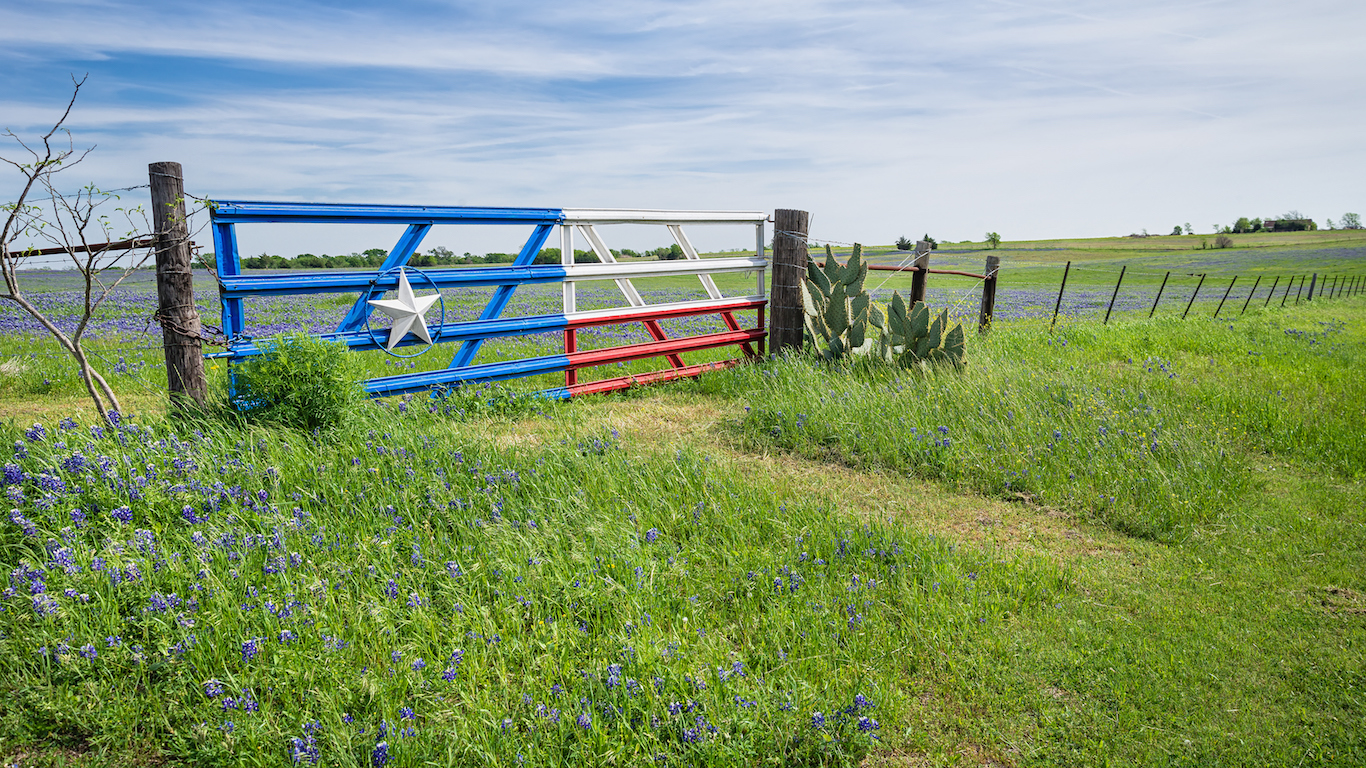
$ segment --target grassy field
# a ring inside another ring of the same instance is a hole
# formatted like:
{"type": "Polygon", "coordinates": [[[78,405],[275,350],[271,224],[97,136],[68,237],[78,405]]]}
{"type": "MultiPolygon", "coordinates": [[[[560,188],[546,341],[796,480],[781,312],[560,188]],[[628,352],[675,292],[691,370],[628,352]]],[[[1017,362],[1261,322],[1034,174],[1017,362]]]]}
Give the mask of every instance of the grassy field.
{"type": "MultiPolygon", "coordinates": [[[[835,369],[797,358],[739,367],[682,384],[560,404],[514,398],[492,408],[454,410],[422,397],[368,405],[342,430],[319,436],[212,421],[168,421],[155,350],[136,350],[147,287],[134,286],[109,319],[101,354],[125,363],[114,379],[131,415],[117,428],[92,423],[69,368],[43,340],[13,322],[0,337],[3,491],[12,510],[0,529],[7,588],[0,605],[0,753],[8,764],[639,765],[1349,765],[1365,763],[1366,575],[1366,299],[1323,300],[1220,317],[1131,310],[1105,327],[1085,311],[1065,315],[1054,334],[1034,318],[1002,319],[988,337],[970,337],[966,372],[900,372],[869,364],[835,369]]],[[[326,326],[348,303],[265,307],[266,323],[326,326]]],[[[551,338],[489,350],[494,355],[528,354],[555,344],[551,338]]],[[[1168,269],[1160,254],[1141,257],[1144,269],[1168,269]]],[[[693,288],[660,281],[657,297],[693,288]]]]}

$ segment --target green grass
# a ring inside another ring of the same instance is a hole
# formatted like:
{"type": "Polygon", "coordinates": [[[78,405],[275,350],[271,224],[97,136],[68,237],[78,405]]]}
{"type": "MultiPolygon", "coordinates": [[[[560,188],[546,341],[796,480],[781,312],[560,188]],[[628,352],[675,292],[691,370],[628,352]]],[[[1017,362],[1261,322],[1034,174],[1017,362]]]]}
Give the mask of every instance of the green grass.
{"type": "MultiPolygon", "coordinates": [[[[1001,322],[989,336],[970,338],[967,371],[902,372],[866,365],[840,370],[797,358],[711,374],[694,383],[527,409],[523,399],[447,409],[421,398],[365,406],[349,426],[327,437],[219,423],[177,424],[152,413],[98,437],[85,424],[29,437],[30,419],[0,427],[24,479],[3,489],[20,519],[0,522],[0,552],[13,592],[0,601],[0,752],[25,764],[287,764],[295,738],[330,765],[369,765],[382,739],[394,764],[640,765],[662,755],[666,764],[1347,765],[1365,762],[1366,526],[1366,300],[1351,299],[1222,318],[1063,322],[1052,335],[1033,322],[1001,322]]],[[[85,407],[57,390],[41,397],[85,407]]]]}

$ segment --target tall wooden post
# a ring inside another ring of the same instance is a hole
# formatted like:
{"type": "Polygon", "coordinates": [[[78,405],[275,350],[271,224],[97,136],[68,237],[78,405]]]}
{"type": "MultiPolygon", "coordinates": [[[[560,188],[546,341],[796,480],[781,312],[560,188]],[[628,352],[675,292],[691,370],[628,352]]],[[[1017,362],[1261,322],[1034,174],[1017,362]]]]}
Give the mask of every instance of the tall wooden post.
{"type": "Polygon", "coordinates": [[[983,283],[979,321],[979,333],[983,333],[989,330],[993,315],[1000,261],[999,256],[989,255],[986,259],[984,274],[986,278],[983,283]]]}
{"type": "Polygon", "coordinates": [[[207,396],[207,385],[200,337],[201,323],[195,305],[189,236],[184,200],[182,165],[175,162],[149,163],[150,190],[155,237],[158,302],[156,317],[161,327],[171,403],[175,407],[204,406],[207,396]]]}
{"type": "Polygon", "coordinates": [[[925,300],[929,263],[930,244],[926,241],[917,241],[914,250],[916,257],[912,265],[914,270],[912,277],[912,284],[909,303],[912,308],[916,302],[925,300]]]}
{"type": "Polygon", "coordinates": [[[800,284],[806,274],[809,212],[792,209],[777,209],[774,216],[773,271],[771,294],[771,315],[770,348],[773,355],[780,355],[787,349],[800,350],[803,344],[804,318],[800,284]]]}
{"type": "MultiPolygon", "coordinates": [[[[1308,292],[1305,298],[1306,302],[1313,300],[1314,293],[1317,283],[1317,273],[1313,273],[1310,282],[1308,292]]],[[[1298,302],[1298,295],[1297,297],[1297,304],[1298,302]]]]}

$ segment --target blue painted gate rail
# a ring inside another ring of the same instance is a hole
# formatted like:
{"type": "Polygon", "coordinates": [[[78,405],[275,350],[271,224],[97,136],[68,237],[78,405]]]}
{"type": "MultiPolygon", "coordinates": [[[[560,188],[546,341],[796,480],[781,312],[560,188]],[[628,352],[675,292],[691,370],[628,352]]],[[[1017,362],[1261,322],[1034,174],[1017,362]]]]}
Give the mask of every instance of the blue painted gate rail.
{"type": "MultiPolygon", "coordinates": [[[[211,208],[224,331],[228,337],[227,351],[208,355],[234,364],[263,351],[246,333],[245,298],[261,296],[357,292],[357,300],[334,332],[318,335],[357,350],[384,349],[368,326],[372,301],[399,287],[401,273],[433,226],[443,224],[530,225],[533,231],[510,266],[423,269],[418,288],[497,286],[477,321],[445,322],[431,328],[434,342],[462,344],[446,368],[368,379],[364,387],[373,396],[385,396],[478,382],[502,380],[565,371],[566,385],[545,393],[560,398],[689,376],[737,362],[733,360],[690,366],[683,363],[681,353],[737,344],[749,355],[762,354],[765,340],[764,212],[743,212],[504,208],[215,201],[211,208]],[[378,270],[243,275],[235,226],[240,223],[407,224],[407,228],[378,270]],[[675,261],[617,263],[596,227],[621,223],[666,225],[686,257],[675,261]],[[757,230],[754,256],[702,259],[681,228],[685,224],[753,224],[757,230]],[[474,365],[474,361],[484,339],[541,333],[563,331],[564,354],[474,365]],[[631,278],[697,274],[708,295],[708,299],[650,305],[643,302],[631,278]],[[562,283],[564,302],[562,314],[507,318],[501,317],[516,288],[524,284],[562,283]],[[575,331],[582,327],[642,321],[654,341],[591,351],[577,351],[575,331]],[[586,367],[666,355],[672,368],[640,375],[579,384],[576,371],[586,367]],[[577,312],[576,282],[613,279],[630,306],[617,309],[577,312]],[[663,318],[719,313],[728,328],[723,332],[670,340],[657,322],[663,318]],[[711,277],[712,273],[757,272],[755,294],[741,297],[723,297],[711,277]],[[532,264],[556,226],[561,234],[561,265],[532,264]],[[575,231],[588,241],[601,264],[573,264],[575,231]],[[733,313],[755,309],[757,327],[742,330],[733,313]]],[[[395,346],[426,344],[410,334],[395,346]]]]}

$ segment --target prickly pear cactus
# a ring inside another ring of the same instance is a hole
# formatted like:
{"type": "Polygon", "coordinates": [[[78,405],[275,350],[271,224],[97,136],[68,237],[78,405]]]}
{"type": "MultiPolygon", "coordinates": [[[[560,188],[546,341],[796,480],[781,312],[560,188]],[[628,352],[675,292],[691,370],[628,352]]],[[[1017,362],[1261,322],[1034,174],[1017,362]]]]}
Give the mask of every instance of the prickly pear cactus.
{"type": "Polygon", "coordinates": [[[848,262],[840,266],[828,245],[824,267],[818,267],[814,261],[808,262],[807,275],[801,286],[807,335],[821,357],[830,360],[851,356],[875,355],[904,367],[945,363],[961,369],[965,364],[965,336],[960,323],[949,329],[946,309],[933,319],[923,302],[918,302],[908,310],[904,301],[896,291],[885,316],[879,307],[871,302],[864,287],[868,266],[862,261],[862,246],[856,243],[848,262]]]}
{"type": "Polygon", "coordinates": [[[881,332],[882,315],[871,303],[863,286],[867,273],[867,266],[861,259],[861,245],[856,244],[846,265],[839,265],[828,245],[824,268],[818,267],[814,261],[808,262],[807,275],[801,286],[806,330],[818,353],[825,359],[836,359],[851,355],[866,355],[876,351],[881,332]],[[869,333],[869,324],[874,325],[874,332],[869,333]]]}
{"type": "Polygon", "coordinates": [[[904,301],[895,291],[887,315],[881,351],[884,358],[906,367],[928,364],[946,363],[960,369],[965,365],[965,335],[961,324],[955,324],[950,330],[947,309],[931,320],[930,312],[923,302],[917,302],[908,310],[904,301]]]}

